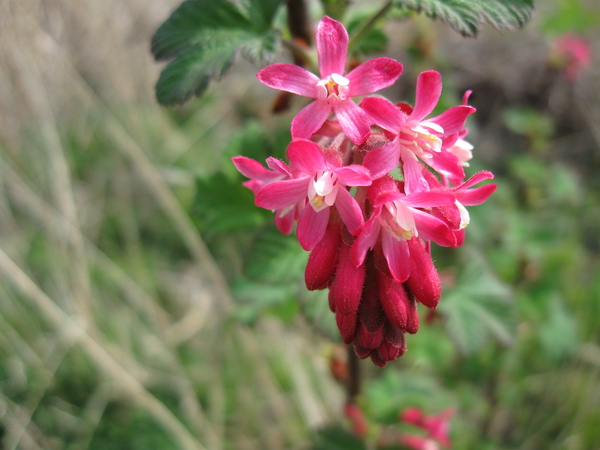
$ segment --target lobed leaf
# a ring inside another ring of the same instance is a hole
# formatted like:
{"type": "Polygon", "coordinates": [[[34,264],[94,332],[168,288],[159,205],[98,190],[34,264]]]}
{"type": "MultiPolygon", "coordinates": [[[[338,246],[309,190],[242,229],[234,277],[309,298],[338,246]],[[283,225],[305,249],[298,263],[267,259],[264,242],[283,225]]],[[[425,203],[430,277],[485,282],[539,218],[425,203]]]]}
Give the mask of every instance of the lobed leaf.
{"type": "Polygon", "coordinates": [[[451,337],[465,354],[470,354],[479,350],[485,343],[488,337],[493,336],[507,346],[512,342],[515,331],[511,293],[507,286],[500,282],[486,266],[481,256],[475,253],[471,253],[467,265],[457,281],[456,287],[444,293],[443,299],[440,303],[440,309],[447,317],[447,325],[451,337]]]}
{"type": "Polygon", "coordinates": [[[283,0],[247,0],[243,3],[245,7],[243,11],[230,1],[224,0],[185,0],[159,28],[153,37],[151,50],[156,60],[171,60],[161,74],[156,86],[156,92],[159,103],[166,105],[172,105],[184,103],[192,97],[202,95],[212,79],[218,79],[226,73],[233,63],[237,55],[241,55],[252,62],[262,62],[271,58],[277,50],[279,42],[271,24],[276,13],[283,0]]]}
{"type": "Polygon", "coordinates": [[[533,0],[395,0],[393,4],[397,7],[425,13],[428,17],[441,20],[463,35],[473,37],[478,33],[484,23],[488,23],[499,30],[512,30],[522,27],[531,17],[533,9],[533,0]]]}

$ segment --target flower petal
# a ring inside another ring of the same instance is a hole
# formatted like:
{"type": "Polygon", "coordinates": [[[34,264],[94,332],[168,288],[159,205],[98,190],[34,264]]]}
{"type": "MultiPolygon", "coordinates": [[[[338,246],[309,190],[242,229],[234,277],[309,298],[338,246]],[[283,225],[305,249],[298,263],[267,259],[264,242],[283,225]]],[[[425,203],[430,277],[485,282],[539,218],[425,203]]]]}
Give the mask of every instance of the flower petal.
{"type": "Polygon", "coordinates": [[[465,189],[475,185],[482,181],[486,179],[493,179],[494,175],[488,171],[480,171],[471,177],[461,185],[454,188],[457,190],[465,189]]]}
{"type": "Polygon", "coordinates": [[[289,167],[282,161],[276,158],[272,157],[268,157],[266,160],[267,166],[274,171],[287,176],[291,178],[293,176],[291,172],[289,167]]]}
{"type": "Polygon", "coordinates": [[[274,182],[265,186],[257,193],[255,201],[256,205],[271,210],[275,210],[294,205],[307,196],[308,184],[311,180],[309,176],[295,179],[279,181],[274,182]]]}
{"type": "Polygon", "coordinates": [[[267,169],[257,161],[243,156],[237,156],[232,158],[233,163],[240,173],[246,177],[251,179],[255,179],[263,181],[271,181],[281,176],[282,175],[267,169]]]}
{"type": "Polygon", "coordinates": [[[331,208],[327,207],[317,213],[310,205],[307,205],[301,213],[298,221],[297,232],[298,240],[304,250],[309,251],[313,249],[321,240],[325,234],[330,213],[331,208]]]}
{"type": "Polygon", "coordinates": [[[403,198],[403,202],[411,207],[422,208],[427,208],[440,206],[453,205],[455,200],[455,195],[449,192],[431,191],[426,192],[417,192],[403,198]]]}
{"type": "Polygon", "coordinates": [[[348,138],[354,143],[358,145],[362,144],[368,137],[370,133],[370,127],[371,121],[367,114],[353,101],[348,99],[339,102],[333,107],[336,114],[336,117],[342,129],[348,138]]]}
{"type": "Polygon", "coordinates": [[[363,166],[365,167],[370,171],[372,179],[377,179],[387,174],[395,168],[396,168],[399,162],[400,150],[400,145],[398,139],[394,139],[394,140],[384,145],[380,148],[367,153],[363,161],[363,166]]]}
{"type": "Polygon", "coordinates": [[[286,91],[306,97],[313,98],[317,98],[317,84],[320,80],[316,75],[301,67],[293,64],[278,63],[278,64],[269,65],[258,72],[257,77],[263,84],[275,89],[286,91]]]}
{"type": "Polygon", "coordinates": [[[364,262],[368,250],[374,247],[377,241],[381,227],[379,220],[376,220],[382,208],[376,208],[371,217],[364,225],[360,233],[352,246],[352,250],[351,254],[353,265],[358,266],[364,262]]]}
{"type": "Polygon", "coordinates": [[[406,120],[407,116],[400,111],[396,106],[384,98],[378,97],[369,97],[363,99],[360,105],[363,110],[370,116],[375,124],[384,129],[398,134],[402,126],[406,120]]]}
{"type": "Polygon", "coordinates": [[[441,76],[439,72],[433,71],[425,71],[420,74],[417,81],[415,105],[410,116],[410,120],[420,121],[432,112],[435,107],[436,106],[441,94],[442,88],[441,76]]]}
{"type": "Polygon", "coordinates": [[[359,96],[370,94],[390,86],[396,81],[402,72],[403,68],[402,64],[393,59],[384,57],[371,60],[359,65],[345,76],[350,81],[348,94],[350,97],[359,96]]]}
{"type": "Polygon", "coordinates": [[[412,209],[413,215],[419,235],[418,237],[425,240],[431,240],[441,246],[451,247],[456,246],[456,238],[453,232],[447,224],[441,220],[425,212],[416,209],[412,209]]]}
{"type": "Polygon", "coordinates": [[[325,102],[315,101],[306,106],[296,115],[291,124],[291,133],[293,139],[309,139],[323,124],[327,119],[332,109],[330,105],[325,102]]]}
{"type": "Polygon", "coordinates": [[[439,152],[431,152],[432,157],[426,160],[427,163],[439,173],[454,180],[461,180],[465,178],[464,167],[460,163],[456,155],[449,152],[445,149],[443,149],[439,152]]]}
{"type": "Polygon", "coordinates": [[[291,142],[288,147],[287,152],[287,156],[291,162],[292,166],[304,173],[313,174],[319,171],[327,168],[326,162],[322,150],[318,145],[311,141],[303,139],[299,139],[291,142]]]}
{"type": "Polygon", "coordinates": [[[296,208],[292,211],[287,211],[287,213],[282,216],[281,214],[281,210],[276,212],[275,219],[275,223],[278,228],[282,234],[286,235],[290,235],[293,230],[296,217],[296,208]]]}
{"type": "Polygon", "coordinates": [[[345,70],[348,46],[348,34],[343,25],[327,16],[325,16],[318,24],[316,36],[316,42],[319,67],[321,78],[325,78],[334,73],[344,76],[345,70]]]}
{"type": "Polygon", "coordinates": [[[343,167],[338,168],[333,171],[338,177],[340,182],[345,186],[369,186],[371,183],[371,175],[369,171],[364,166],[354,164],[343,167]]]}
{"type": "Polygon", "coordinates": [[[411,271],[411,261],[407,243],[403,240],[396,240],[389,232],[384,232],[382,235],[382,244],[383,252],[386,258],[390,272],[395,280],[400,283],[404,282],[409,278],[411,271]]]}
{"type": "Polygon", "coordinates": [[[466,119],[468,116],[476,111],[472,106],[461,105],[450,108],[440,115],[430,119],[428,121],[440,125],[444,130],[444,135],[449,135],[457,133],[464,127],[466,119]]]}
{"type": "Polygon", "coordinates": [[[471,206],[478,205],[484,203],[495,190],[496,190],[497,186],[496,184],[489,184],[476,188],[467,190],[467,189],[460,190],[455,192],[456,199],[465,206],[471,206]]]}
{"type": "Polygon", "coordinates": [[[358,229],[363,225],[364,221],[363,215],[360,207],[358,203],[346,189],[340,188],[338,191],[335,204],[336,208],[339,213],[342,220],[352,235],[355,234],[358,229]]]}
{"type": "Polygon", "coordinates": [[[404,186],[406,194],[411,194],[416,192],[429,190],[429,186],[422,174],[423,169],[420,163],[415,159],[414,154],[410,151],[402,148],[401,153],[401,157],[403,165],[403,172],[405,180],[405,186],[404,186]]]}

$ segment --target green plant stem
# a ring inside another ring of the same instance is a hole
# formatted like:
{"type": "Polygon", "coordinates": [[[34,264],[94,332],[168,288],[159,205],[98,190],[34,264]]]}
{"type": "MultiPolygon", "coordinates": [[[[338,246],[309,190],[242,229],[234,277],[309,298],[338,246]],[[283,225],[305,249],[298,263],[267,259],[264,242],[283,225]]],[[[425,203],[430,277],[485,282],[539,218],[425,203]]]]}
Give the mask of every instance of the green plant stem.
{"type": "Polygon", "coordinates": [[[356,354],[352,345],[347,345],[347,351],[348,363],[349,377],[347,387],[347,404],[356,404],[356,397],[360,394],[361,386],[360,361],[356,354]]]}
{"type": "Polygon", "coordinates": [[[387,0],[380,9],[369,19],[365,22],[351,38],[349,42],[348,49],[349,54],[356,46],[373,28],[380,19],[391,9],[392,5],[392,0],[387,0]]]}

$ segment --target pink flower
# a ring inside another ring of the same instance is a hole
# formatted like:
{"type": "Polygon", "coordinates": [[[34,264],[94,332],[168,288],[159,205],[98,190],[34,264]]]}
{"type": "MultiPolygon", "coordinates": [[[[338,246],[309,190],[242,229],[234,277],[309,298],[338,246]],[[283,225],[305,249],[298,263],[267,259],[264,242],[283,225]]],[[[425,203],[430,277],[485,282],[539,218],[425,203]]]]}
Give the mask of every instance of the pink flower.
{"type": "Polygon", "coordinates": [[[571,33],[567,33],[559,37],[554,41],[551,52],[551,56],[555,65],[563,69],[566,77],[573,82],[578,78],[581,71],[590,64],[591,58],[591,45],[584,39],[571,33]]]}
{"type": "Polygon", "coordinates": [[[429,448],[424,444],[429,441],[437,445],[431,448],[438,448],[437,443],[441,444],[444,447],[448,447],[452,444],[449,438],[450,421],[454,414],[453,408],[449,408],[436,415],[424,415],[421,409],[414,407],[410,407],[403,411],[400,416],[400,420],[426,430],[427,436],[423,437],[407,434],[402,435],[402,441],[408,446],[415,449],[420,449],[429,448]]]}
{"type": "Polygon", "coordinates": [[[408,194],[429,189],[422,175],[420,160],[426,163],[442,175],[455,179],[464,179],[464,171],[457,156],[443,148],[443,138],[458,134],[463,129],[466,117],[476,110],[470,106],[461,105],[451,108],[442,114],[428,120],[424,120],[434,109],[440,97],[442,88],[441,76],[436,70],[420,73],[417,84],[415,107],[408,114],[383,98],[372,97],[363,99],[361,106],[371,117],[375,123],[395,136],[392,141],[378,150],[370,153],[365,158],[364,164],[372,173],[374,179],[385,174],[384,169],[374,162],[384,159],[391,161],[402,161],[404,177],[406,182],[405,190],[408,194]],[[387,155],[383,159],[378,153],[387,155]]]}
{"type": "Polygon", "coordinates": [[[455,187],[450,187],[448,180],[443,180],[446,184],[442,185],[433,174],[424,169],[423,174],[432,190],[441,191],[445,191],[454,194],[455,198],[455,204],[432,208],[431,213],[436,217],[446,222],[450,228],[454,231],[458,247],[464,242],[464,230],[470,222],[470,216],[465,206],[472,206],[484,203],[496,189],[497,184],[489,184],[474,188],[475,185],[487,179],[493,179],[494,175],[488,171],[482,171],[474,175],[464,182],[455,187]]]}
{"type": "MultiPolygon", "coordinates": [[[[265,186],[276,181],[286,180],[295,178],[291,168],[287,166],[284,162],[272,157],[266,158],[267,166],[272,170],[269,170],[253,159],[242,156],[238,156],[231,159],[241,174],[251,179],[242,185],[252,190],[255,195],[265,186]]],[[[283,234],[288,235],[292,232],[295,221],[298,217],[303,205],[294,205],[293,207],[281,209],[276,213],[275,220],[276,225],[283,234]]]]}
{"type": "Polygon", "coordinates": [[[396,281],[401,283],[407,280],[411,274],[410,252],[407,242],[414,237],[419,237],[426,240],[432,240],[440,245],[447,246],[453,246],[457,242],[451,229],[445,222],[422,210],[422,209],[454,204],[455,199],[453,194],[439,191],[422,192],[406,195],[400,191],[395,181],[389,175],[374,181],[369,190],[369,198],[374,208],[372,214],[361,230],[353,246],[352,253],[353,263],[358,266],[363,263],[368,250],[374,248],[380,234],[383,252],[391,274],[396,281]]]}
{"type": "Polygon", "coordinates": [[[311,98],[317,99],[302,109],[292,122],[291,131],[293,139],[309,139],[325,122],[333,110],[340,126],[348,138],[356,144],[364,143],[370,132],[370,120],[364,112],[351,98],[372,93],[392,85],[402,72],[402,65],[391,58],[379,58],[363,63],[344,76],[345,72],[348,47],[348,33],[342,24],[326,16],[319,23],[316,36],[316,41],[320,74],[320,78],[303,68],[292,64],[273,64],[261,70],[257,75],[258,79],[267,86],[311,98]]]}
{"type": "Polygon", "coordinates": [[[335,206],[342,220],[352,234],[361,227],[364,221],[360,207],[356,201],[346,189],[347,186],[367,186],[371,184],[371,176],[364,167],[357,165],[343,166],[339,150],[330,148],[323,152],[317,144],[307,140],[295,140],[288,146],[287,155],[291,164],[288,178],[269,182],[256,193],[256,204],[266,209],[277,210],[280,217],[293,210],[299,212],[297,233],[299,242],[305,250],[311,250],[324,236],[329,220],[331,207],[335,206]]]}

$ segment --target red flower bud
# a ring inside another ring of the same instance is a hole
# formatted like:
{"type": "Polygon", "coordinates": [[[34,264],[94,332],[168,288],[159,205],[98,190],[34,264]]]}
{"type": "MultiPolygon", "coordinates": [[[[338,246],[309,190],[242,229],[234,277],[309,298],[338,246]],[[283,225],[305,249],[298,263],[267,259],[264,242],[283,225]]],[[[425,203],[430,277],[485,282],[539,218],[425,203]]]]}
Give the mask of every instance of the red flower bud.
{"type": "Polygon", "coordinates": [[[335,273],[341,241],[341,224],[337,221],[330,221],[327,227],[324,237],[314,248],[310,254],[305,271],[305,281],[306,285],[309,290],[316,290],[326,288],[329,281],[335,273]]]}
{"type": "Polygon", "coordinates": [[[441,284],[439,276],[429,253],[426,249],[424,243],[420,239],[412,237],[408,242],[413,269],[410,276],[406,282],[418,301],[431,308],[436,308],[441,296],[441,284]]]}

